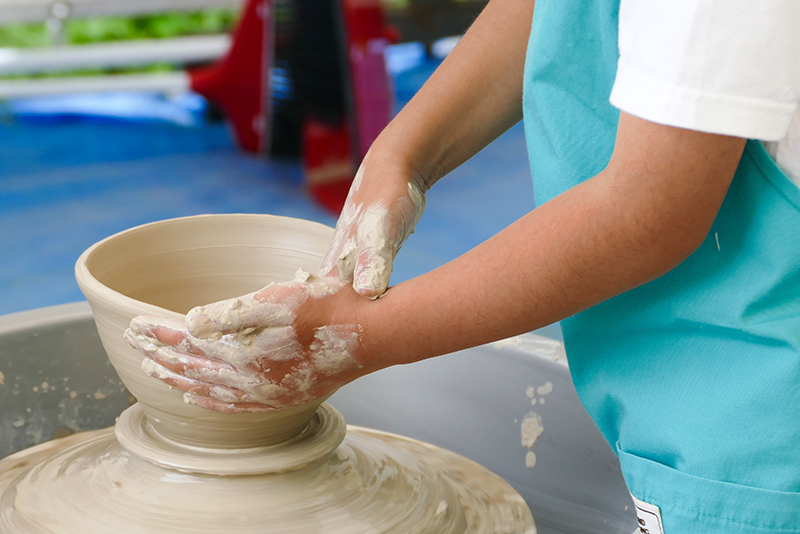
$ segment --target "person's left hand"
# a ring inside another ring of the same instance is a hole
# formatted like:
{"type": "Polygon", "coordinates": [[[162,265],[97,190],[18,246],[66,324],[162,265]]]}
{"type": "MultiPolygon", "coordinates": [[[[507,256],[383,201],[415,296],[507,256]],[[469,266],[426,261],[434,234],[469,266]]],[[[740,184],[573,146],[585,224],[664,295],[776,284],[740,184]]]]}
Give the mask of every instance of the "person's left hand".
{"type": "Polygon", "coordinates": [[[316,278],[298,270],[298,278],[291,282],[270,285],[256,293],[196,308],[188,313],[186,322],[143,316],[134,318],[125,334],[127,343],[147,356],[142,363],[144,372],[186,392],[183,399],[188,403],[223,412],[258,412],[297,406],[329,394],[345,384],[375,369],[360,359],[361,340],[357,315],[359,304],[367,301],[356,294],[349,283],[336,278],[316,278]]]}

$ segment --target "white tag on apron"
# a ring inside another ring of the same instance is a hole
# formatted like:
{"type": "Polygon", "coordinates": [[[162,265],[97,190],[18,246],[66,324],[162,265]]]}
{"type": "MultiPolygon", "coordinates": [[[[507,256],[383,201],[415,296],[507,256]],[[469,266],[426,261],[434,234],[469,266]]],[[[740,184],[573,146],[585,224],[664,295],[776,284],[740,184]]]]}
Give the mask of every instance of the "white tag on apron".
{"type": "Polygon", "coordinates": [[[632,496],[636,510],[638,521],[639,529],[635,534],[664,534],[660,510],[657,506],[652,505],[639,500],[632,496]]]}

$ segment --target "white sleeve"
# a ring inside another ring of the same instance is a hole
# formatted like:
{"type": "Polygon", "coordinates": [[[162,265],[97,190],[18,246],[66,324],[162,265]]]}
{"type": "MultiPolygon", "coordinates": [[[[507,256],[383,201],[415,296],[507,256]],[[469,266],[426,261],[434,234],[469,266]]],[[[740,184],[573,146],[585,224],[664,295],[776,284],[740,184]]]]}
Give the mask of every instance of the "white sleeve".
{"type": "Polygon", "coordinates": [[[617,75],[610,99],[613,105],[623,111],[656,123],[713,133],[765,140],[780,140],[786,133],[800,98],[800,0],[621,0],[619,19],[619,59],[617,75]]]}

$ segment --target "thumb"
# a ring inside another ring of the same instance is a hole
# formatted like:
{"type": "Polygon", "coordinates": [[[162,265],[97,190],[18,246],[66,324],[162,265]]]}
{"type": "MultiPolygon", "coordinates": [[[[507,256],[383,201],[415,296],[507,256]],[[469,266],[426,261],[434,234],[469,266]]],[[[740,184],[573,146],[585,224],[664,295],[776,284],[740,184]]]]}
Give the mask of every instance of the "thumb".
{"type": "Polygon", "coordinates": [[[379,209],[367,214],[359,222],[357,231],[358,253],[353,276],[355,290],[360,294],[369,298],[376,298],[382,295],[388,287],[393,266],[393,261],[401,238],[398,234],[400,230],[385,209],[379,209]]]}
{"type": "Polygon", "coordinates": [[[393,251],[382,248],[365,247],[360,251],[359,256],[358,263],[355,270],[354,283],[354,290],[363,296],[374,299],[383,295],[388,288],[393,267],[393,251]]]}
{"type": "Polygon", "coordinates": [[[248,330],[265,327],[280,327],[291,326],[294,321],[298,298],[306,296],[298,294],[297,288],[286,285],[271,285],[258,292],[194,308],[186,315],[186,324],[191,334],[198,338],[211,338],[233,333],[242,333],[248,330]]]}

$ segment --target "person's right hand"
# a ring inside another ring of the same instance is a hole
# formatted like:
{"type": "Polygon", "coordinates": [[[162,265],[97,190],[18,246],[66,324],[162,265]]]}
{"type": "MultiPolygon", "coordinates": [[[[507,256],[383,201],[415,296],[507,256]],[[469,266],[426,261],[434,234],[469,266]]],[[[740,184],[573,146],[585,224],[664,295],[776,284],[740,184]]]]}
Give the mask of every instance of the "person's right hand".
{"type": "Polygon", "coordinates": [[[426,188],[423,180],[412,173],[402,173],[373,159],[367,154],[358,170],[337,224],[333,242],[323,261],[318,273],[319,277],[338,277],[352,283],[357,294],[373,299],[382,296],[388,287],[394,259],[401,246],[412,233],[424,210],[426,188]]]}

